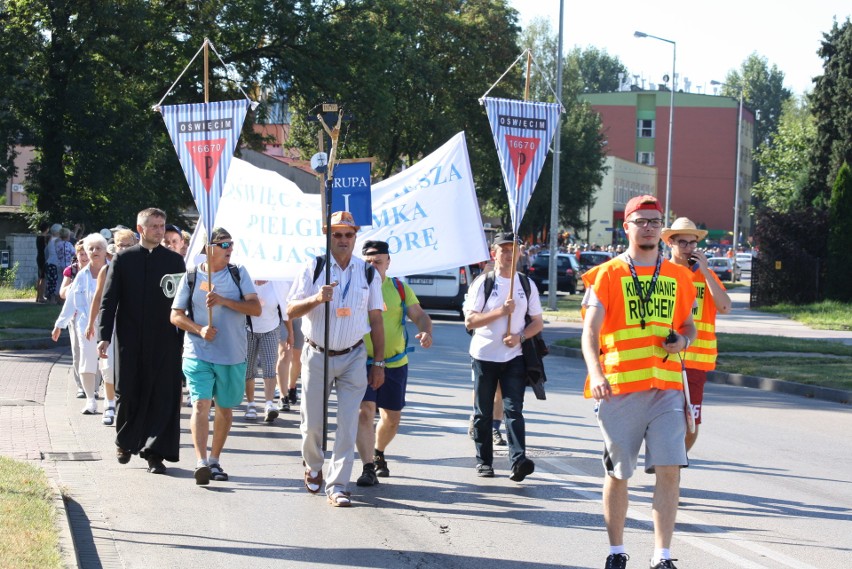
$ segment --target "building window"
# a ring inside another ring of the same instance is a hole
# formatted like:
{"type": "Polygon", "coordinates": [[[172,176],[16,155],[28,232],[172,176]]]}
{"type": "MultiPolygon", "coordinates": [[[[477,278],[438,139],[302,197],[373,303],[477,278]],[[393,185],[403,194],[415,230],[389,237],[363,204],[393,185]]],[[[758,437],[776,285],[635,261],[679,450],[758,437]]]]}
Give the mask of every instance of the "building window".
{"type": "Polygon", "coordinates": [[[636,162],[640,164],[651,166],[655,166],[655,161],[654,152],[637,152],[636,157],[636,162]]]}
{"type": "Polygon", "coordinates": [[[637,138],[655,138],[655,120],[649,119],[637,119],[637,138]]]}

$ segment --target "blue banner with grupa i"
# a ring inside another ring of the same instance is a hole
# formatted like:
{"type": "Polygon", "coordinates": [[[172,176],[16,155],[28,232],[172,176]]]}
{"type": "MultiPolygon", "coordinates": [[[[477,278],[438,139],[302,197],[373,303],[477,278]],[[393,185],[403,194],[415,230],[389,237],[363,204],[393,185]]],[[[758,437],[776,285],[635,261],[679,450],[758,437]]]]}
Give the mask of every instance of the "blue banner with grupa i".
{"type": "Polygon", "coordinates": [[[371,198],[371,162],[366,162],[337,163],[334,168],[334,175],[332,181],[332,211],[349,211],[352,215],[356,224],[360,226],[371,226],[373,222],[373,216],[371,198]]]}

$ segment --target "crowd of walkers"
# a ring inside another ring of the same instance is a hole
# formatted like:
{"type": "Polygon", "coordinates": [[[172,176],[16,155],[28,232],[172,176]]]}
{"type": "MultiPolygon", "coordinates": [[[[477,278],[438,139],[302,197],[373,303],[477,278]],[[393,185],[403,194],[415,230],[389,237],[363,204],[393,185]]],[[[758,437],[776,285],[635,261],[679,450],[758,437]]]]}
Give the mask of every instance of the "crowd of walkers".
{"type": "MultiPolygon", "coordinates": [[[[190,428],[195,457],[194,483],[202,486],[230,479],[221,462],[236,408],[246,402],[243,420],[257,421],[256,378],[262,379],[264,421],[270,422],[299,402],[304,488],[310,494],[323,493],[334,508],[352,506],[350,487],[356,447],[363,467],[357,486],[373,486],[391,475],[386,448],[397,433],[405,401],[409,344],[407,318],[419,329],[414,339],[423,349],[432,346],[432,322],[407,284],[386,274],[392,258],[386,241],[364,241],[360,257],[353,254],[359,227],[348,212],[335,212],[324,232],[330,233],[331,250],[305,263],[293,282],[253,281],[245,267],[230,263],[235,241],[227,228],[213,228],[203,253],[185,268],[189,235],[167,222],[163,211],[151,207],[138,213],[135,232],[122,226],[85,236],[76,247],[61,226],[44,227],[44,300],[65,299],[52,336],[57,340],[63,327],[71,330],[74,373],[85,414],[97,414],[98,381],[104,385],[103,423],[116,428],[115,451],[118,462],[125,465],[135,454],[146,461],[151,474],[166,474],[165,462],[178,462],[181,404],[185,397],[192,408],[190,428]],[[336,390],[335,438],[328,462],[323,443],[328,394],[336,390]],[[181,274],[177,288],[167,295],[160,282],[181,274]],[[296,380],[302,379],[302,401],[296,397],[296,380]]],[[[689,466],[687,452],[696,441],[706,372],[716,365],[715,315],[730,310],[730,299],[696,247],[707,234],[684,217],[666,228],[659,202],[652,196],[636,196],[625,207],[626,248],[584,274],[582,348],[588,371],[584,394],[592,400],[604,443],[604,518],[610,543],[606,568],[624,569],[629,559],[624,541],[629,483],[644,443],[646,472],[656,475],[653,569],[676,569],[670,550],[679,498],[680,469],[689,466]],[[665,259],[659,245],[662,238],[672,249],[671,259],[665,259]]],[[[491,243],[493,267],[473,281],[464,304],[465,325],[469,332],[474,408],[469,432],[475,443],[475,477],[495,477],[493,446],[502,443],[495,408],[501,401],[508,442],[511,481],[520,482],[535,472],[535,464],[527,455],[523,405],[530,363],[526,349],[544,326],[537,286],[517,268],[521,244],[513,233],[501,233],[491,243]]]]}

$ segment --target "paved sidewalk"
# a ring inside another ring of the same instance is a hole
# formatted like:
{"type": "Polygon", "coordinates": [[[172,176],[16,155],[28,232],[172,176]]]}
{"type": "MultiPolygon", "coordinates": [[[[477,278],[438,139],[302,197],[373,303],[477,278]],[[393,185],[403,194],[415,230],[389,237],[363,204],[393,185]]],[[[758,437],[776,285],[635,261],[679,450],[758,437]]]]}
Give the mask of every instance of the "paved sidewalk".
{"type": "Polygon", "coordinates": [[[45,400],[50,370],[67,349],[56,348],[48,350],[37,350],[6,352],[0,352],[0,454],[18,460],[41,461],[43,452],[49,451],[50,445],[45,419],[45,400]]]}

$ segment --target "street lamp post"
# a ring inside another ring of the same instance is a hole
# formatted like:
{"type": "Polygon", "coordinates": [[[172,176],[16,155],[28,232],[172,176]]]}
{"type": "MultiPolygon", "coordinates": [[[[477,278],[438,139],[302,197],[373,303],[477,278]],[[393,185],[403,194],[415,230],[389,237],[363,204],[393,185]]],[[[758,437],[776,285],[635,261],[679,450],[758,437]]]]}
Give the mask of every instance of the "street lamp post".
{"type": "Polygon", "coordinates": [[[673,48],[672,75],[672,84],[670,92],[670,105],[669,128],[667,155],[667,174],[666,185],[665,214],[664,218],[667,226],[669,222],[671,199],[672,173],[673,122],[674,100],[676,87],[675,83],[676,71],[676,42],[671,40],[638,31],[634,31],[634,36],[638,38],[650,38],[655,39],[672,44],[673,48]]]}
{"type": "MultiPolygon", "coordinates": [[[[732,247],[735,255],[739,241],[739,213],[740,191],[741,146],[743,103],[743,87],[738,87],[739,94],[738,105],[737,135],[736,139],[737,147],[736,155],[734,211],[732,247]]],[[[731,87],[732,86],[715,80],[711,80],[712,85],[731,87]]]]}
{"type": "MultiPolygon", "coordinates": [[[[549,239],[550,259],[554,260],[558,258],[558,243],[557,236],[559,224],[559,212],[561,143],[561,127],[562,117],[560,112],[557,124],[553,149],[552,164],[553,162],[552,177],[551,213],[549,239]]],[[[564,0],[560,0],[557,70],[557,101],[561,106],[563,71],[563,34],[564,12],[564,0]]],[[[552,261],[549,265],[548,278],[549,282],[548,303],[548,310],[557,311],[557,292],[558,288],[557,263],[552,261]]]]}

